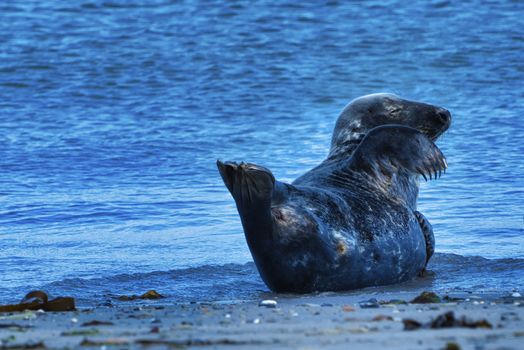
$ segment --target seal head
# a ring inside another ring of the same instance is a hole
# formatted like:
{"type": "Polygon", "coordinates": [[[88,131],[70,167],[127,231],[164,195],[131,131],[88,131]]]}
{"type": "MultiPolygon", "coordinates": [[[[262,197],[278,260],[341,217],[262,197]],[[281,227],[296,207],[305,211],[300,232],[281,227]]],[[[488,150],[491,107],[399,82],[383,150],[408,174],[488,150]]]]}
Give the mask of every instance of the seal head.
{"type": "Polygon", "coordinates": [[[343,110],[339,116],[334,129],[328,158],[343,154],[351,153],[370,130],[378,126],[390,124],[405,125],[420,131],[433,141],[448,129],[451,123],[451,115],[449,111],[443,108],[419,102],[407,100],[390,93],[378,93],[360,97],[350,102],[343,110]]]}

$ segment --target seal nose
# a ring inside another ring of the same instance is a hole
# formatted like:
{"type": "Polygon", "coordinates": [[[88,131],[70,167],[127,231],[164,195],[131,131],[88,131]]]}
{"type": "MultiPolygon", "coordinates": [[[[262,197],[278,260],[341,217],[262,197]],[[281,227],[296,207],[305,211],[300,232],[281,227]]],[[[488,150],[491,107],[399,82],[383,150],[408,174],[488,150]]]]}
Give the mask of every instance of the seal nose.
{"type": "Polygon", "coordinates": [[[451,121],[451,113],[447,110],[443,108],[439,108],[437,111],[437,117],[440,122],[444,125],[449,125],[451,121]]]}

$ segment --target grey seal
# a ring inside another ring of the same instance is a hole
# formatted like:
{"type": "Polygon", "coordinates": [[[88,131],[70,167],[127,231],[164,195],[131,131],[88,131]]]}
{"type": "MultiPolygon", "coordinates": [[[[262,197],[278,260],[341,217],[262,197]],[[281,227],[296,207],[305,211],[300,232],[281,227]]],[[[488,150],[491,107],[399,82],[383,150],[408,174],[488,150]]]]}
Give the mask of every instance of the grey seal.
{"type": "Polygon", "coordinates": [[[255,164],[216,161],[223,181],[235,200],[249,248],[261,277],[270,289],[276,292],[306,293],[316,291],[333,291],[396,283],[413,278],[424,270],[434,250],[434,238],[431,226],[425,217],[415,209],[420,176],[431,179],[439,177],[447,167],[446,159],[434,142],[451,124],[451,115],[447,110],[432,105],[403,99],[391,94],[373,94],[356,99],[346,106],[337,120],[327,158],[319,165],[289,184],[277,181],[269,169],[255,164]]]}

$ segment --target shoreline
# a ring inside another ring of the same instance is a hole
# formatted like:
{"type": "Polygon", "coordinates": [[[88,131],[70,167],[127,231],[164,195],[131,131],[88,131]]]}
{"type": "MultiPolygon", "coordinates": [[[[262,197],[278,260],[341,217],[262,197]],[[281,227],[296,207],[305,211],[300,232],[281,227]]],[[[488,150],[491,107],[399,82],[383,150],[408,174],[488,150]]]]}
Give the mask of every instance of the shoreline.
{"type": "Polygon", "coordinates": [[[380,347],[391,349],[519,349],[524,339],[524,298],[518,293],[466,293],[448,295],[437,303],[409,304],[419,294],[414,292],[377,292],[346,295],[334,293],[300,296],[268,294],[267,305],[261,306],[260,301],[224,301],[216,302],[164,303],[143,301],[109,307],[81,308],[75,311],[57,313],[37,311],[0,314],[0,349],[53,349],[80,348],[84,349],[131,348],[163,349],[178,348],[249,349],[253,348],[290,349],[375,349],[380,347]],[[442,326],[434,320],[443,320],[446,313],[448,318],[443,328],[434,329],[433,325],[442,326]],[[449,323],[449,312],[453,312],[454,319],[449,323]]]}

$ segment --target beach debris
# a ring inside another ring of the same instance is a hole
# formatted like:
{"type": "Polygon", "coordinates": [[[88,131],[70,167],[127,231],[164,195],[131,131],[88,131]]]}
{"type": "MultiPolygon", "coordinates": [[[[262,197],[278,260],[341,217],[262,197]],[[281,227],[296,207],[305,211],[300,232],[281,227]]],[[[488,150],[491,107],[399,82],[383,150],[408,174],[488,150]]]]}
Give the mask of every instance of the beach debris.
{"type": "Polygon", "coordinates": [[[440,303],[441,301],[440,297],[435,293],[429,291],[425,291],[413,299],[410,303],[415,304],[440,303]]]}
{"type": "Polygon", "coordinates": [[[424,326],[419,322],[415,320],[411,319],[403,319],[402,321],[404,325],[404,330],[415,330],[420,328],[424,326]]]}
{"type": "Polygon", "coordinates": [[[393,300],[384,301],[380,301],[379,304],[384,305],[407,305],[408,303],[406,301],[398,299],[391,299],[393,300]]]}
{"type": "Polygon", "coordinates": [[[278,304],[275,300],[266,299],[268,300],[263,300],[259,302],[259,307],[274,308],[276,308],[278,304]]]}
{"type": "Polygon", "coordinates": [[[47,348],[43,342],[32,342],[20,344],[21,343],[15,343],[7,345],[8,344],[2,344],[2,341],[0,341],[0,349],[25,350],[47,349],[47,348]]]}
{"type": "MultiPolygon", "coordinates": [[[[199,347],[204,346],[231,345],[260,345],[266,342],[255,340],[239,340],[227,338],[220,338],[218,339],[196,339],[180,340],[158,339],[136,339],[134,342],[135,344],[147,346],[162,345],[174,348],[199,347]]],[[[115,345],[121,345],[120,343],[115,345]]]]}
{"type": "Polygon", "coordinates": [[[27,330],[27,329],[32,328],[32,326],[15,324],[16,323],[10,323],[8,324],[0,324],[0,329],[5,329],[11,331],[19,331],[21,332],[27,330]]]}
{"type": "Polygon", "coordinates": [[[100,340],[95,340],[86,338],[79,344],[82,346],[90,347],[101,346],[99,347],[108,346],[112,346],[127,345],[130,343],[129,339],[123,338],[111,338],[100,340]]]}
{"type": "Polygon", "coordinates": [[[134,295],[128,296],[124,295],[122,296],[118,296],[117,299],[121,301],[131,301],[139,299],[146,300],[153,300],[165,298],[165,297],[158,293],[158,292],[154,290],[150,290],[140,295],[134,295]]]}
{"type": "Polygon", "coordinates": [[[464,316],[460,318],[455,318],[454,311],[450,311],[436,317],[433,321],[423,324],[415,320],[411,319],[403,319],[404,326],[404,330],[413,330],[421,328],[437,329],[446,328],[455,328],[459,327],[466,328],[486,328],[490,329],[494,327],[485,319],[482,319],[477,321],[473,321],[468,319],[464,316]]]}
{"type": "Polygon", "coordinates": [[[461,350],[461,348],[457,343],[453,342],[448,342],[445,347],[444,350],[461,350]]]}
{"type": "Polygon", "coordinates": [[[388,315],[377,315],[371,320],[376,322],[381,321],[393,321],[393,317],[388,315]]]}
{"type": "Polygon", "coordinates": [[[60,334],[63,336],[83,336],[96,335],[100,333],[98,329],[93,328],[91,329],[77,329],[69,331],[64,331],[60,334]]]}
{"type": "Polygon", "coordinates": [[[81,325],[83,327],[101,326],[106,325],[114,325],[114,323],[107,321],[91,320],[93,321],[86,322],[81,325]]]}
{"type": "Polygon", "coordinates": [[[379,308],[380,306],[380,305],[377,300],[378,299],[373,298],[366,301],[363,301],[359,302],[359,306],[362,308],[379,308]]]}
{"type": "Polygon", "coordinates": [[[16,304],[0,305],[0,313],[5,312],[20,312],[28,310],[40,310],[56,312],[71,311],[75,310],[75,303],[74,298],[68,297],[60,297],[50,300],[45,292],[41,291],[31,291],[22,299],[20,303],[16,304]]]}

